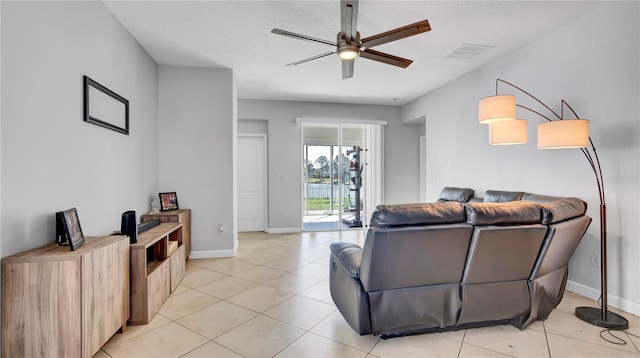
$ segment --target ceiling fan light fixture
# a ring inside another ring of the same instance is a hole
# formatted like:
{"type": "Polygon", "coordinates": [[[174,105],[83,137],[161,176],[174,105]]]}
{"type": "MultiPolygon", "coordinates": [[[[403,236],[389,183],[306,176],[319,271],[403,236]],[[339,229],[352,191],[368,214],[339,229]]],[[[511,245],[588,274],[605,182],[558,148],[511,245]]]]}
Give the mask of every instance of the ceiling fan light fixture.
{"type": "Polygon", "coordinates": [[[358,0],[340,0],[340,21],[341,26],[340,31],[336,35],[336,41],[332,42],[275,28],[270,32],[279,35],[332,46],[335,51],[326,53],[288,64],[286,66],[293,66],[319,59],[337,53],[341,61],[342,73],[342,79],[347,79],[353,77],[354,59],[359,57],[402,68],[406,68],[414,61],[371,49],[374,47],[432,30],[427,19],[422,21],[374,35],[362,40],[357,28],[358,0]]]}
{"type": "Polygon", "coordinates": [[[357,46],[349,45],[344,45],[338,49],[338,53],[339,57],[343,60],[352,60],[359,56],[359,50],[357,46]]]}

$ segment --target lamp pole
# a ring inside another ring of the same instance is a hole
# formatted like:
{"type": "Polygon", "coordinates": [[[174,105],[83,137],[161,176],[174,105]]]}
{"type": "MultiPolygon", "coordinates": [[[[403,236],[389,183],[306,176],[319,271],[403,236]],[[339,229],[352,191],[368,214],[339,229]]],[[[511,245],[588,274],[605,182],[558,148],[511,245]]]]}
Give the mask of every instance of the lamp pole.
{"type": "MultiPolygon", "coordinates": [[[[577,307],[575,310],[575,315],[582,320],[594,325],[610,329],[623,330],[628,328],[628,320],[622,316],[608,310],[607,277],[607,245],[606,204],[604,192],[604,185],[601,168],[596,149],[590,136],[589,137],[589,143],[590,147],[585,147],[580,149],[589,163],[595,176],[598,189],[600,206],[599,210],[600,220],[600,247],[601,263],[600,267],[601,283],[601,307],[577,307]]],[[[548,110],[559,120],[563,120],[564,115],[563,110],[565,106],[570,109],[573,114],[576,118],[580,118],[569,104],[563,100],[561,102],[561,115],[558,114],[536,97],[523,89],[511,83],[498,78],[496,81],[496,96],[498,93],[498,85],[500,82],[510,86],[522,92],[543,106],[548,110]]],[[[528,107],[516,104],[516,106],[522,108],[539,115],[549,121],[553,121],[550,118],[528,107]]]]}

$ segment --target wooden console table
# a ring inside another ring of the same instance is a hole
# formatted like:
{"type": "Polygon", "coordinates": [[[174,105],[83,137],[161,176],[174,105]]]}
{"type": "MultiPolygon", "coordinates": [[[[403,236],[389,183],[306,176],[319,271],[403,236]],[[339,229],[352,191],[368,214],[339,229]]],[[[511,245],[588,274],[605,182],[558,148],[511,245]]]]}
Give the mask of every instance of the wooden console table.
{"type": "Polygon", "coordinates": [[[184,276],[185,272],[185,245],[183,239],[183,223],[163,223],[137,235],[138,242],[130,245],[131,253],[131,311],[130,324],[147,324],[158,311],[169,296],[175,289],[184,276]]]}
{"type": "Polygon", "coordinates": [[[120,329],[124,330],[129,316],[129,236],[86,237],[85,243],[74,252],[69,247],[52,244],[2,259],[2,357],[91,357],[120,329]]]}
{"type": "Polygon", "coordinates": [[[149,213],[142,215],[141,221],[144,222],[149,221],[153,219],[158,219],[161,223],[172,222],[178,222],[183,224],[182,234],[183,240],[185,247],[185,259],[188,260],[190,255],[191,249],[191,209],[179,209],[177,210],[173,210],[161,212],[153,214],[149,213]]]}

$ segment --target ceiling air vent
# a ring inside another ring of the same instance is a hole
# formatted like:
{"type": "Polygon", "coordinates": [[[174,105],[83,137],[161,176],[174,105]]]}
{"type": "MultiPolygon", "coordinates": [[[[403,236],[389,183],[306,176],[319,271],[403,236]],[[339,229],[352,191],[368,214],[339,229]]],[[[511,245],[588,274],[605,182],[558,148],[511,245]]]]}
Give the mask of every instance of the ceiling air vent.
{"type": "Polygon", "coordinates": [[[488,45],[470,44],[461,44],[461,45],[443,58],[448,59],[471,59],[494,47],[488,45]]]}

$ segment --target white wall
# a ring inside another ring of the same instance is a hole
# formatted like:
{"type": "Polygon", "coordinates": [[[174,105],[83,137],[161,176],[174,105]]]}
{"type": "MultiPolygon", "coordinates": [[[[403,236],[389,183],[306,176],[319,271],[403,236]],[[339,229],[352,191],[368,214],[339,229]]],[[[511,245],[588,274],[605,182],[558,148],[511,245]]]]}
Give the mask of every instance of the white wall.
{"type": "MultiPolygon", "coordinates": [[[[605,185],[608,212],[609,284],[610,304],[636,314],[640,314],[640,286],[637,281],[640,274],[639,205],[640,110],[639,57],[639,5],[636,1],[609,4],[551,33],[404,106],[402,114],[403,120],[410,120],[426,114],[427,158],[427,172],[434,182],[427,182],[427,198],[436,197],[442,187],[448,185],[474,188],[479,197],[488,189],[519,190],[542,194],[576,196],[589,202],[588,213],[594,220],[571,261],[568,288],[596,299],[600,291],[599,268],[590,265],[590,254],[599,254],[599,204],[596,183],[588,163],[579,150],[537,150],[536,145],[536,124],[544,120],[521,109],[518,115],[529,119],[529,143],[521,146],[489,146],[487,127],[477,123],[478,98],[495,94],[495,78],[501,78],[522,87],[556,110],[560,111],[560,100],[564,99],[583,117],[591,120],[591,136],[600,156],[605,185]]],[[[500,93],[515,93],[519,103],[536,108],[540,108],[520,94],[501,84],[500,93]]]]}
{"type": "Polygon", "coordinates": [[[238,133],[246,133],[267,134],[268,132],[268,120],[252,120],[238,119],[238,133]]]}
{"type": "Polygon", "coordinates": [[[235,247],[234,210],[234,161],[236,137],[235,90],[233,70],[219,69],[160,66],[159,71],[159,191],[177,191],[179,207],[192,209],[192,258],[205,257],[230,256],[234,254],[235,247]],[[218,234],[220,224],[225,228],[224,233],[218,234]]]}
{"type": "Polygon", "coordinates": [[[151,198],[157,196],[157,66],[152,59],[100,2],[2,2],[1,37],[2,57],[1,72],[2,90],[1,129],[2,255],[6,256],[54,242],[55,229],[54,212],[77,207],[84,235],[107,235],[120,228],[120,214],[129,209],[140,213],[148,211],[151,198]],[[130,135],[124,135],[83,121],[83,75],[87,75],[130,101],[130,135]]]}
{"type": "Polygon", "coordinates": [[[419,201],[419,139],[418,126],[402,124],[400,120],[400,107],[356,105],[323,103],[251,100],[239,100],[239,117],[245,119],[268,119],[268,140],[269,182],[268,186],[269,206],[269,229],[299,229],[301,224],[301,169],[302,157],[300,139],[300,127],[296,122],[296,118],[355,119],[365,119],[384,120],[389,123],[385,128],[384,158],[385,162],[384,181],[385,203],[415,202],[419,201]]]}

